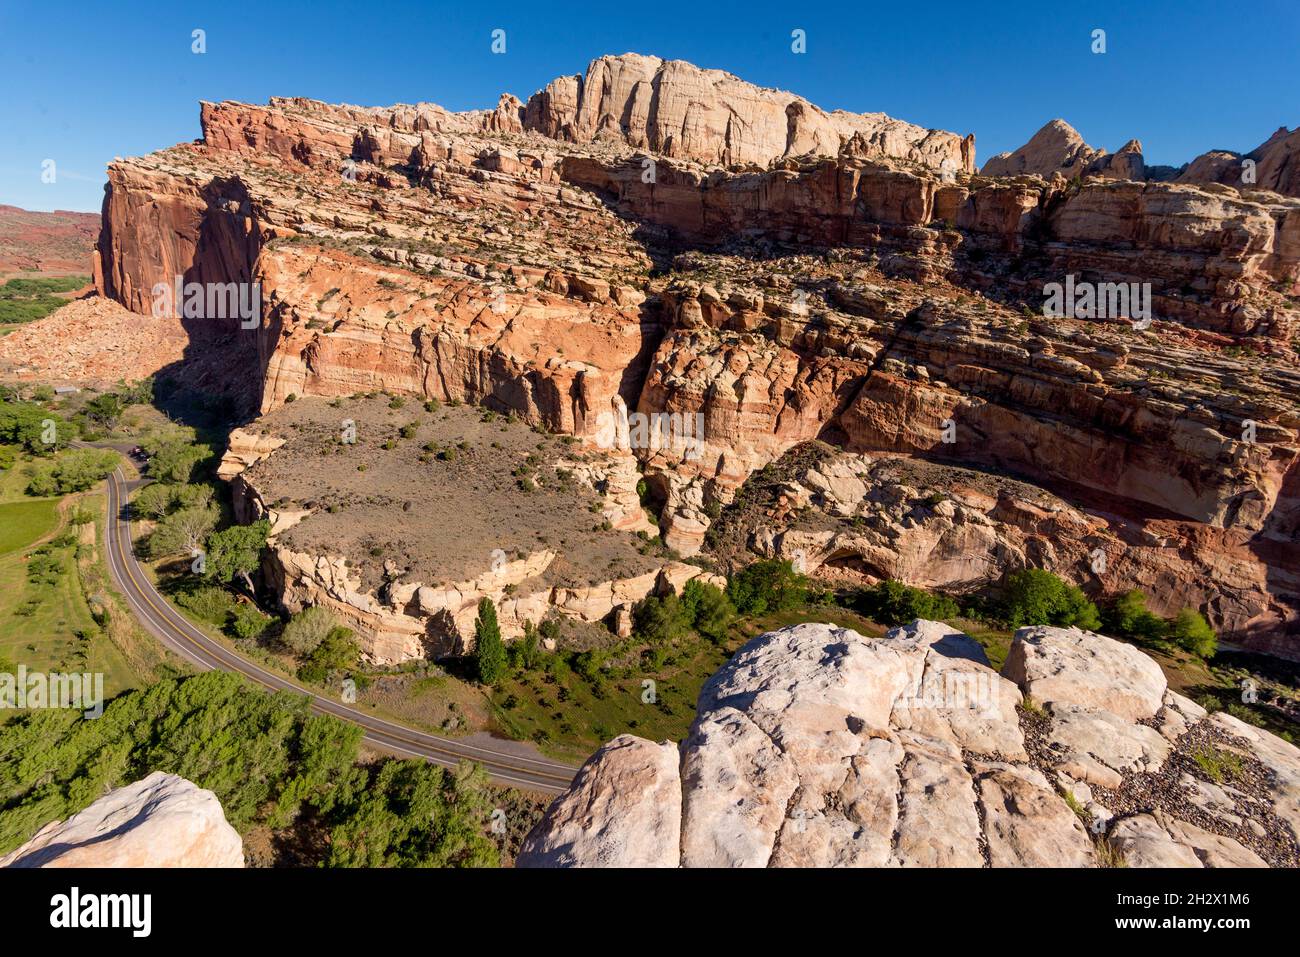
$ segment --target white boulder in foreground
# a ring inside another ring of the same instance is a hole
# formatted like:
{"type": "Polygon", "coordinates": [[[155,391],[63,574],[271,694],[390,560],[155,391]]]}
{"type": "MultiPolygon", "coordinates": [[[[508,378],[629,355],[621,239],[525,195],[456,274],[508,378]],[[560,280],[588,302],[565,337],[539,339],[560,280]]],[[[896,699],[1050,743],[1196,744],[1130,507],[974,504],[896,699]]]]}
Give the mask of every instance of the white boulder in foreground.
{"type": "Polygon", "coordinates": [[[156,771],[140,781],[111,791],[65,821],[48,824],[26,843],[0,860],[0,866],[26,868],[49,867],[65,868],[200,867],[243,868],[242,840],[226,819],[216,795],[176,775],[156,771]]]}
{"type": "Polygon", "coordinates": [[[800,624],[762,635],[746,644],[703,686],[690,735],[676,748],[623,734],[595,754],[527,838],[517,866],[722,866],[835,866],[1006,867],[1097,866],[1123,860],[1131,866],[1296,866],[1300,751],[1274,735],[1206,711],[1168,689],[1160,666],[1133,646],[1075,629],[1036,627],[1018,631],[1001,676],[992,670],[978,642],[942,623],[918,621],[875,639],[832,625],[800,624]],[[1234,780],[1210,781],[1220,767],[1229,769],[1234,780]]]}

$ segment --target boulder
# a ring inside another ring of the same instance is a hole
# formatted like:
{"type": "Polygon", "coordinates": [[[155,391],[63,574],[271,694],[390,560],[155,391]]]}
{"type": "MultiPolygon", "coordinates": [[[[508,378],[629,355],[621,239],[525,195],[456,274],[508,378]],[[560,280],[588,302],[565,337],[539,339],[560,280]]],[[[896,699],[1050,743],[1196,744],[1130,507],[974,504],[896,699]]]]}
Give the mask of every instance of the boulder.
{"type": "Polygon", "coordinates": [[[568,867],[574,865],[608,867],[677,867],[682,798],[676,747],[669,743],[657,744],[624,734],[602,747],[582,766],[568,791],[554,802],[546,813],[547,828],[532,830],[516,858],[517,867],[568,867]]]}
{"type": "Polygon", "coordinates": [[[227,821],[215,795],[176,775],[155,771],[140,781],[113,790],[65,821],[48,823],[32,839],[0,860],[0,866],[12,867],[109,868],[146,867],[214,867],[237,868],[244,866],[242,840],[227,821]]]}
{"type": "Polygon", "coordinates": [[[1040,703],[1056,703],[1106,711],[1131,721],[1152,717],[1161,708],[1167,682],[1158,664],[1135,647],[1097,634],[1073,628],[1034,626],[1017,630],[1001,674],[1016,683],[1025,694],[1040,703]]]}

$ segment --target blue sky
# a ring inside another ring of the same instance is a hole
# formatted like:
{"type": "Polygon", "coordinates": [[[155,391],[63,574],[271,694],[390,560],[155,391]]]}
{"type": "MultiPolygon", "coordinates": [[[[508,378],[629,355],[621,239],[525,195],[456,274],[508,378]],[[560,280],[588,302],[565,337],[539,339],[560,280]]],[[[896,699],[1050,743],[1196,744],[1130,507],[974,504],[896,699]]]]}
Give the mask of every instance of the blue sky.
{"type": "Polygon", "coordinates": [[[0,202],[36,209],[99,210],[106,163],[116,156],[136,155],[197,137],[199,99],[263,102],[271,95],[298,95],[370,105],[426,100],[457,110],[491,106],[503,90],[525,98],[556,75],[581,72],[597,54],[637,51],[724,69],[750,81],[793,91],[826,108],[884,112],[920,125],[976,134],[978,160],[1019,145],[1053,116],[1065,117],[1093,145],[1115,150],[1133,136],[1143,141],[1148,163],[1179,164],[1210,148],[1252,149],[1281,125],[1300,126],[1300,4],[1293,0],[1244,2],[952,3],[675,3],[628,0],[602,3],[280,2],[163,3],[0,0],[0,202]],[[507,53],[493,55],[489,36],[497,27],[507,31],[507,53]],[[206,30],[207,53],[191,53],[191,30],[206,30]],[[1107,53],[1092,54],[1090,33],[1106,29],[1107,53]],[[806,30],[807,53],[791,53],[790,33],[806,30]],[[55,184],[40,181],[45,158],[58,164],[55,184]]]}

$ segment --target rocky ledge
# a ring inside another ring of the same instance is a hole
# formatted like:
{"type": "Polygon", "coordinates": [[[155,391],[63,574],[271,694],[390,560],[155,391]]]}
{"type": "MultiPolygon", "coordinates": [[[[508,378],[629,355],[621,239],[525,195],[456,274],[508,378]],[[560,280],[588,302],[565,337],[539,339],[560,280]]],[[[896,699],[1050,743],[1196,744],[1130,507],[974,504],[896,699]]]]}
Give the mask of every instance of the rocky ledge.
{"type": "Polygon", "coordinates": [[[756,637],[704,685],[690,736],[679,745],[621,735],[596,753],[525,841],[518,866],[909,866],[913,867],[1162,866],[1296,866],[1300,861],[1300,749],[1220,712],[1212,715],[1169,688],[1159,666],[1135,647],[1078,629],[1021,628],[1000,674],[992,669],[979,643],[944,624],[918,620],[875,640],[833,625],[799,624],[756,637]]]}
{"type": "Polygon", "coordinates": [[[242,840],[226,819],[216,795],[176,775],[156,771],[141,780],[113,790],[67,820],[46,825],[24,845],[0,859],[0,867],[118,868],[125,867],[244,867],[242,840]]]}

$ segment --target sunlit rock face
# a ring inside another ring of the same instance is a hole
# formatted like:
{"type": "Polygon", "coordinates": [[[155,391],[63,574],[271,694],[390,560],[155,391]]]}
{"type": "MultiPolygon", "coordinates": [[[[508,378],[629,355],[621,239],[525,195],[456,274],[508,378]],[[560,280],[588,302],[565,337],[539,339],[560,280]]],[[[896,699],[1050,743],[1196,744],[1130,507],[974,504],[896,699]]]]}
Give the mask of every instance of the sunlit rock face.
{"type": "Polygon", "coordinates": [[[836,626],[806,623],[763,634],[747,644],[703,686],[690,736],[675,748],[623,734],[595,753],[527,838],[516,864],[531,867],[1093,867],[1118,853],[1130,867],[1294,866],[1300,817],[1300,749],[1221,713],[1213,716],[1168,688],[1159,666],[1135,647],[1076,629],[1042,627],[1019,630],[1001,674],[992,670],[979,643],[944,624],[919,620],[874,639],[836,626]],[[1207,746],[1229,750],[1267,774],[1258,790],[1232,794],[1191,773],[1160,775],[1163,768],[1188,767],[1188,753],[1207,746]],[[1152,801],[1159,788],[1156,813],[1123,811],[1138,793],[1152,801]]]}

